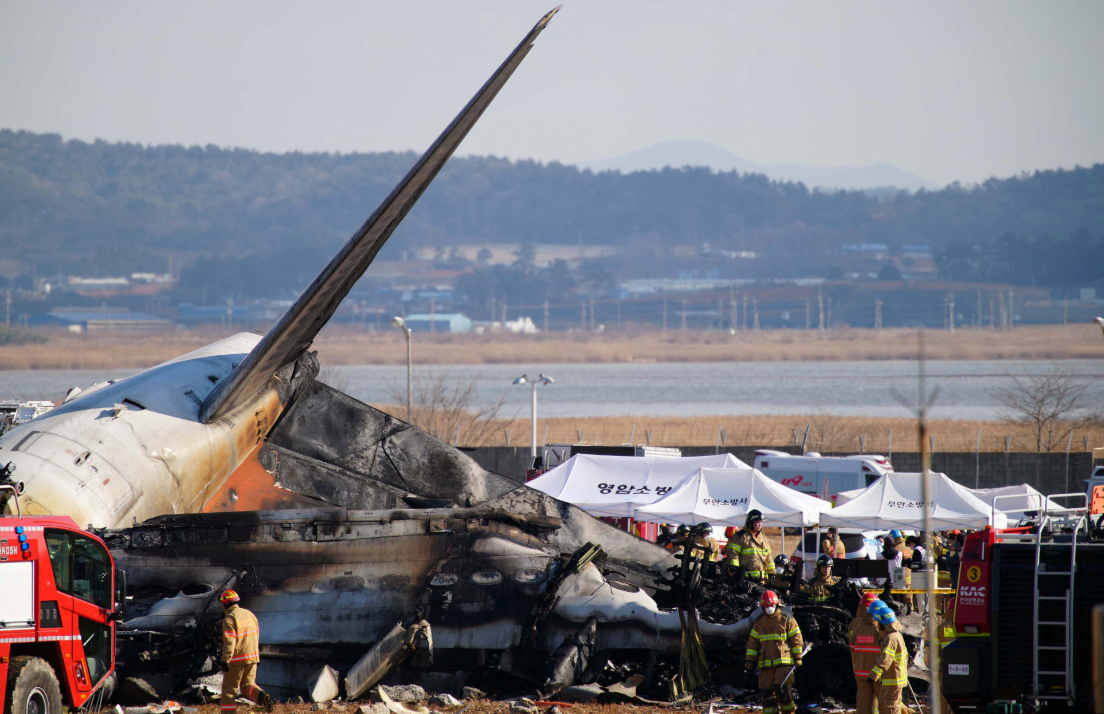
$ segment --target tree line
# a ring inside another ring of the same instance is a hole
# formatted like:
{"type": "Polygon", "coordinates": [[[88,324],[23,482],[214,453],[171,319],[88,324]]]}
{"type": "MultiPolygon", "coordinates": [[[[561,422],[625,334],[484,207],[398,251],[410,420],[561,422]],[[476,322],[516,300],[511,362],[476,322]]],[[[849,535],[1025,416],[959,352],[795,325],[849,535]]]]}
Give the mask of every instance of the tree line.
{"type": "MultiPolygon", "coordinates": [[[[685,245],[757,252],[763,278],[788,273],[820,274],[843,243],[929,244],[939,257],[941,272],[954,279],[1000,279],[1028,284],[1062,285],[1092,277],[1094,262],[1076,257],[1099,253],[1104,241],[1104,166],[1048,171],[933,191],[907,192],[811,191],[801,184],[771,181],[764,176],[686,167],[628,174],[594,172],[560,164],[486,157],[453,158],[392,239],[382,257],[396,258],[412,248],[488,242],[620,245],[631,252],[662,257],[685,245]]],[[[274,282],[299,289],[368,215],[415,160],[415,153],[270,153],[216,147],[148,146],[131,143],[64,141],[59,135],[0,129],[0,257],[21,261],[42,274],[110,275],[136,271],[165,271],[169,255],[202,268],[194,274],[210,281],[253,281],[262,292],[274,282]]]]}

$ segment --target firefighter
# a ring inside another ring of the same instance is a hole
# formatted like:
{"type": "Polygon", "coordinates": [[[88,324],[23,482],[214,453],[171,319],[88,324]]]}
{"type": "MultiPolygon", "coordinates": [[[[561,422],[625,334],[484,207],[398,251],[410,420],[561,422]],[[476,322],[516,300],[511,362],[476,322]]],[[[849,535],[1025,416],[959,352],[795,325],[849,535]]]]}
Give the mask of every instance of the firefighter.
{"type": "Polygon", "coordinates": [[[834,562],[829,556],[821,554],[817,561],[815,578],[810,582],[804,585],[800,592],[810,595],[815,604],[823,604],[835,594],[828,588],[839,583],[839,578],[832,577],[831,573],[834,562]]]}
{"type": "Polygon", "coordinates": [[[907,684],[907,648],[900,632],[901,628],[893,611],[888,605],[880,600],[876,600],[868,608],[881,636],[881,649],[876,662],[870,671],[868,678],[879,685],[875,689],[880,714],[902,714],[902,690],[907,684]]]}
{"type": "Polygon", "coordinates": [[[746,519],[745,528],[735,536],[734,541],[737,545],[739,561],[738,565],[743,568],[748,579],[757,582],[763,582],[774,575],[775,567],[772,559],[770,543],[762,532],[762,513],[757,509],[752,509],[748,514],[746,519]]]}
{"type": "Polygon", "coordinates": [[[795,575],[792,569],[790,560],[784,555],[780,554],[774,558],[775,572],[774,578],[772,583],[779,591],[784,592],[792,588],[795,580],[795,575]]]}
{"type": "Polygon", "coordinates": [[[684,545],[689,538],[689,529],[685,524],[680,524],[677,528],[669,543],[665,547],[673,551],[676,556],[681,554],[684,545]]]}
{"type": "Polygon", "coordinates": [[[871,591],[863,596],[856,612],[856,617],[849,626],[849,641],[852,665],[857,687],[856,698],[856,714],[871,714],[876,710],[875,700],[876,696],[875,685],[869,677],[872,669],[877,662],[881,649],[878,630],[868,609],[879,597],[871,591]]]}
{"type": "Polygon", "coordinates": [[[846,551],[841,539],[839,538],[837,529],[834,527],[828,527],[826,537],[822,540],[821,547],[821,552],[835,559],[841,559],[845,557],[846,551]]]}
{"type": "Polygon", "coordinates": [[[736,573],[739,567],[740,546],[736,539],[743,530],[729,525],[725,530],[726,543],[723,549],[723,566],[726,577],[733,577],[736,573]]]}
{"type": "Polygon", "coordinates": [[[253,613],[240,606],[240,598],[234,590],[227,590],[219,597],[225,612],[221,656],[217,666],[224,672],[221,697],[221,712],[236,712],[236,696],[239,692],[264,708],[267,713],[273,710],[272,698],[254,683],[259,659],[259,624],[253,613]]]}
{"type": "Polygon", "coordinates": [[[801,632],[794,618],[780,611],[778,595],[773,590],[765,590],[760,597],[760,605],[763,612],[755,621],[750,630],[746,654],[745,669],[750,672],[759,667],[759,687],[763,693],[763,714],[773,714],[794,712],[796,708],[791,695],[792,673],[801,663],[803,644],[801,632]]]}

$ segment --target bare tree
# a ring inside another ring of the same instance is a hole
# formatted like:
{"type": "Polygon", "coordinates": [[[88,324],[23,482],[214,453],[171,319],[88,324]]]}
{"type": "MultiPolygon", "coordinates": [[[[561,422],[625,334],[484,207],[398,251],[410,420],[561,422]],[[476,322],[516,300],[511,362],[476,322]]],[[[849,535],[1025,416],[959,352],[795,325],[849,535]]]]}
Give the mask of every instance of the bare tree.
{"type": "Polygon", "coordinates": [[[333,366],[329,365],[325,365],[320,368],[317,380],[323,383],[342,393],[348,393],[350,383],[350,379],[348,373],[337,369],[333,366]]]}
{"type": "MultiPolygon", "coordinates": [[[[506,392],[495,402],[479,406],[477,387],[482,374],[478,373],[468,379],[453,378],[449,371],[423,371],[415,376],[413,386],[413,425],[446,442],[474,446],[484,446],[492,440],[498,427],[497,421],[506,398],[506,392]]],[[[389,397],[401,408],[398,413],[406,415],[406,391],[404,380],[402,384],[392,383],[388,385],[389,397]]]]}
{"type": "Polygon", "coordinates": [[[1035,439],[1037,451],[1050,451],[1064,443],[1071,432],[1084,426],[1097,418],[1090,410],[1087,397],[1088,383],[1077,384],[1075,375],[1055,368],[1047,374],[1028,376],[1009,375],[1012,383],[995,389],[993,394],[1003,409],[999,418],[1007,423],[1019,425],[1030,430],[1035,439]]]}

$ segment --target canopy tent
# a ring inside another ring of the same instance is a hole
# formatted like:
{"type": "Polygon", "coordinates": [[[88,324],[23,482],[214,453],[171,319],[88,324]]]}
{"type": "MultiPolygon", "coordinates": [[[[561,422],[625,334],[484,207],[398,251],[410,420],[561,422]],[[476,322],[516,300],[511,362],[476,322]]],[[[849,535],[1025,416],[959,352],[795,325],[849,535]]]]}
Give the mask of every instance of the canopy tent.
{"type": "Polygon", "coordinates": [[[997,510],[1006,514],[1009,520],[1019,520],[1025,517],[1025,511],[1040,511],[1044,508],[1046,497],[1038,490],[1026,483],[1004,487],[984,489],[973,489],[972,493],[981,500],[997,510]]]}
{"type": "Polygon", "coordinates": [[[573,504],[598,517],[633,517],[638,507],[649,504],[662,497],[702,468],[746,469],[750,467],[729,454],[695,457],[645,457],[578,454],[526,484],[531,487],[556,498],[573,504]]]}
{"type": "MultiPolygon", "coordinates": [[[[890,529],[921,530],[925,529],[921,474],[890,472],[847,503],[822,514],[819,525],[879,530],[890,529]]],[[[931,472],[929,476],[929,498],[931,503],[932,529],[978,528],[990,525],[1005,527],[1007,520],[1003,513],[993,514],[992,507],[973,494],[971,490],[954,482],[944,474],[931,472]]]]}
{"type": "Polygon", "coordinates": [[[849,502],[867,490],[866,488],[855,489],[846,491],[842,491],[837,494],[835,503],[837,507],[849,502]]]}
{"type": "MultiPolygon", "coordinates": [[[[963,487],[979,499],[1007,515],[1009,520],[1018,520],[1023,517],[1025,511],[1042,510],[1046,496],[1028,484],[1021,484],[1005,487],[982,489],[974,489],[963,487]]],[[[854,489],[837,494],[836,507],[841,506],[853,500],[868,489],[854,489]]],[[[919,481],[920,474],[916,473],[910,475],[919,481]]]]}
{"type": "Polygon", "coordinates": [[[831,503],[784,486],[752,468],[730,469],[703,468],[661,499],[637,509],[637,519],[670,523],[694,524],[706,521],[715,526],[744,526],[748,510],[757,509],[762,512],[765,525],[799,527],[816,525],[823,512],[832,509],[831,503]]]}

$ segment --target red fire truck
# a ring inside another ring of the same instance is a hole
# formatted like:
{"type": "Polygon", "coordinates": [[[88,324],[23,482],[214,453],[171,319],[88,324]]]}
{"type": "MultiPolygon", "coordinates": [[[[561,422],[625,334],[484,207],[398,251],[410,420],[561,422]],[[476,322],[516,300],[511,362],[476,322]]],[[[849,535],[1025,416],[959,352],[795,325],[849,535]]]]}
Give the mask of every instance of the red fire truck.
{"type": "Polygon", "coordinates": [[[102,696],[104,683],[114,668],[115,623],[122,616],[124,577],[115,571],[113,559],[101,538],[79,528],[70,517],[21,517],[15,487],[0,484],[16,507],[16,517],[0,516],[0,699],[2,714],[62,714],[62,707],[79,708],[102,696]]]}
{"type": "Polygon", "coordinates": [[[1049,496],[1029,526],[1006,529],[986,529],[967,535],[961,557],[954,621],[956,639],[942,650],[943,693],[956,712],[1021,711],[1092,711],[1093,691],[1092,658],[1092,607],[1104,601],[1104,544],[1098,523],[1090,515],[1085,493],[1049,496]],[[1077,500],[1076,507],[1058,507],[1056,499],[1077,500]]]}

